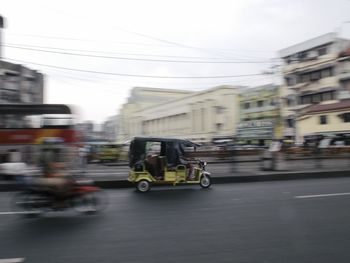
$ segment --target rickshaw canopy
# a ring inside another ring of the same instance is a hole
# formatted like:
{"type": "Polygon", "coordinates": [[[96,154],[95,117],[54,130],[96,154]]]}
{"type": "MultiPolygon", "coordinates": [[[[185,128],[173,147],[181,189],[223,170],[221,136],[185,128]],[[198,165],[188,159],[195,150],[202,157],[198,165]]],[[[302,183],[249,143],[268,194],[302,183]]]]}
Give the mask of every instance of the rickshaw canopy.
{"type": "Polygon", "coordinates": [[[165,156],[167,160],[168,164],[176,164],[181,156],[184,156],[186,147],[193,147],[195,151],[195,148],[201,145],[192,142],[188,140],[172,138],[152,137],[136,137],[130,142],[129,157],[129,166],[133,167],[137,162],[145,160],[147,152],[147,143],[159,143],[160,147],[159,151],[161,156],[165,156]]]}

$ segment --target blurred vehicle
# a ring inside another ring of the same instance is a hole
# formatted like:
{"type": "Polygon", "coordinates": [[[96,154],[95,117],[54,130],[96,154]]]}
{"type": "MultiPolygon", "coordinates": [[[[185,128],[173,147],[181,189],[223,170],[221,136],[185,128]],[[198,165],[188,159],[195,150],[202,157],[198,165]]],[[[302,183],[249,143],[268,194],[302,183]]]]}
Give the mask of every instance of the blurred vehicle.
{"type": "Polygon", "coordinates": [[[262,146],[257,145],[253,145],[247,144],[248,145],[240,144],[237,144],[233,145],[227,145],[226,148],[228,150],[255,150],[265,148],[267,148],[262,146]]]}
{"type": "Polygon", "coordinates": [[[59,142],[61,147],[56,147],[56,150],[64,153],[62,157],[67,164],[74,165],[77,138],[77,134],[74,128],[74,122],[72,110],[67,105],[61,104],[0,104],[0,156],[1,170],[9,175],[16,173],[24,169],[17,169],[25,164],[32,166],[38,165],[41,152],[47,147],[46,142],[51,141],[59,142]]]}
{"type": "Polygon", "coordinates": [[[127,148],[126,150],[127,145],[123,144],[119,144],[106,142],[89,142],[87,143],[86,144],[88,149],[87,158],[88,163],[97,162],[102,162],[100,163],[109,162],[126,161],[128,157],[127,148]]]}
{"type": "Polygon", "coordinates": [[[29,181],[20,179],[22,187],[22,191],[15,194],[14,201],[14,207],[15,209],[23,212],[28,215],[39,215],[46,212],[53,211],[60,211],[72,208],[78,212],[85,213],[95,213],[104,209],[106,205],[106,198],[101,189],[95,186],[91,185],[91,181],[72,181],[72,189],[65,196],[58,198],[52,191],[48,190],[37,184],[35,180],[29,181]],[[60,205],[58,207],[57,205],[58,200],[60,205]]]}
{"type": "Polygon", "coordinates": [[[127,180],[136,184],[137,191],[144,192],[150,191],[151,185],[164,184],[170,184],[174,185],[179,184],[198,184],[203,188],[208,188],[211,184],[211,179],[210,174],[206,170],[206,162],[193,158],[188,158],[185,151],[191,149],[195,150],[198,145],[186,140],[166,138],[149,138],[137,137],[130,143],[129,158],[129,166],[131,169],[127,180]]]}
{"type": "Polygon", "coordinates": [[[16,176],[25,175],[31,176],[39,174],[41,172],[39,168],[38,167],[21,162],[9,162],[5,163],[0,163],[0,176],[4,179],[12,179],[16,177],[16,176]]]}

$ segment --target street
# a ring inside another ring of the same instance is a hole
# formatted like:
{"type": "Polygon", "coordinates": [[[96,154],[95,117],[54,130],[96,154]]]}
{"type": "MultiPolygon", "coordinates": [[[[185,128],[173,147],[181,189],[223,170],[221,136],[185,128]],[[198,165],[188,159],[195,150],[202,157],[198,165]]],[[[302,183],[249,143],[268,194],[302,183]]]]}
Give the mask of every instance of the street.
{"type": "Polygon", "coordinates": [[[136,193],[134,189],[119,189],[108,191],[109,207],[100,214],[88,216],[79,215],[72,211],[50,213],[38,218],[24,218],[23,215],[11,213],[10,201],[14,193],[0,192],[0,262],[31,262],[35,263],[54,262],[274,262],[349,262],[350,212],[349,206],[350,196],[350,178],[321,179],[214,185],[209,189],[203,190],[196,186],[166,187],[154,187],[150,193],[144,194],[136,193]]]}
{"type": "MultiPolygon", "coordinates": [[[[276,171],[293,172],[323,171],[348,170],[350,163],[350,158],[343,158],[345,159],[309,160],[279,160],[276,166],[276,171]]],[[[244,162],[230,163],[231,162],[222,163],[212,162],[207,165],[207,170],[212,173],[212,177],[224,176],[233,176],[256,175],[261,174],[261,162],[244,162]]],[[[86,176],[95,180],[124,180],[128,177],[129,167],[126,165],[117,165],[109,164],[105,165],[96,163],[98,164],[88,164],[84,171],[86,176]]],[[[78,170],[73,173],[82,173],[78,170]]],[[[220,161],[219,159],[214,161],[220,161]]]]}

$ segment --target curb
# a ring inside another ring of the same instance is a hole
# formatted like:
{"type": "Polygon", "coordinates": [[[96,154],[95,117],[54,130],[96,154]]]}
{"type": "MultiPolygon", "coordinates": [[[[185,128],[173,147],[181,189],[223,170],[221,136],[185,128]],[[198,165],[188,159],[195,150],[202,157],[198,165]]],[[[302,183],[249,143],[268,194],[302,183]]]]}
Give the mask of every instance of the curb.
{"type": "MultiPolygon", "coordinates": [[[[350,170],[343,170],[341,171],[335,171],[313,172],[304,172],[286,173],[284,172],[272,174],[254,175],[238,176],[216,177],[212,177],[212,183],[215,184],[238,183],[258,182],[269,181],[297,180],[304,179],[314,179],[329,178],[333,178],[350,177],[350,170]]],[[[132,188],[135,186],[133,184],[125,180],[104,180],[99,181],[95,181],[95,185],[102,188],[107,189],[128,188],[132,188]]],[[[19,186],[14,182],[10,182],[6,183],[0,183],[0,191],[14,191],[19,190],[19,186]]]]}
{"type": "MultiPolygon", "coordinates": [[[[231,163],[243,163],[260,162],[263,160],[269,160],[272,158],[268,157],[263,158],[259,157],[259,158],[248,160],[233,160],[227,159],[219,160],[221,159],[215,160],[211,160],[207,161],[208,164],[212,164],[231,163]]],[[[339,157],[333,158],[335,157],[330,158],[327,156],[322,156],[318,157],[314,157],[300,158],[296,157],[288,158],[281,158],[282,161],[291,161],[310,160],[327,160],[331,159],[332,160],[349,160],[350,162],[350,158],[345,156],[346,157],[339,157]]],[[[102,164],[105,166],[127,166],[130,164],[126,163],[121,163],[110,163],[102,164]]]]}

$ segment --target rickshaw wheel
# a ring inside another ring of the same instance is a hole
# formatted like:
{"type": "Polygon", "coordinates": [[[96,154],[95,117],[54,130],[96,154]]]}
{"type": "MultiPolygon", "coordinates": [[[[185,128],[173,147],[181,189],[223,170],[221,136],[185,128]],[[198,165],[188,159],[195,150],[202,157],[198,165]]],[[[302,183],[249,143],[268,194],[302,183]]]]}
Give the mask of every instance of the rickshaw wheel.
{"type": "Polygon", "coordinates": [[[149,191],[151,187],[150,182],[146,180],[142,180],[138,182],[137,181],[137,185],[136,187],[138,191],[144,193],[149,191]]]}
{"type": "Polygon", "coordinates": [[[209,175],[202,175],[200,179],[200,186],[203,188],[209,188],[211,185],[211,179],[209,175]]]}

